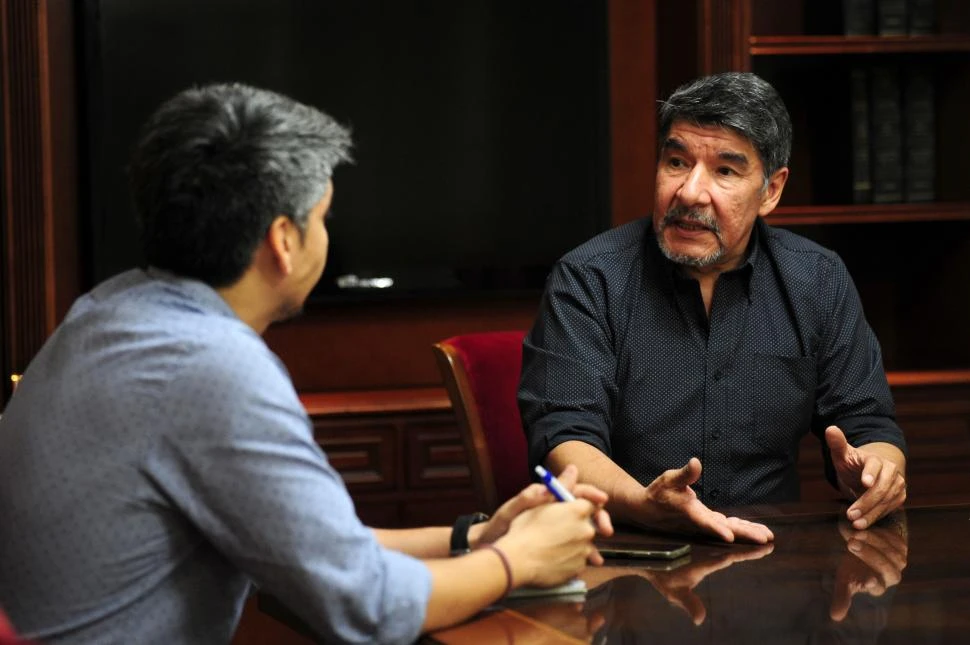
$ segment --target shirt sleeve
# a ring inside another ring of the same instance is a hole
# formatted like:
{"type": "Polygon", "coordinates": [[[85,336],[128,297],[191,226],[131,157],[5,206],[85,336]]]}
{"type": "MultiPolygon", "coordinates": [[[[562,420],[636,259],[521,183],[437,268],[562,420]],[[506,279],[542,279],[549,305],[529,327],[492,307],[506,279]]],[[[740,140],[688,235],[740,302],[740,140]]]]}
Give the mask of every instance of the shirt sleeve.
{"type": "Polygon", "coordinates": [[[874,442],[890,443],[906,453],[906,445],[902,431],[896,423],[894,405],[883,365],[879,343],[864,316],[862,305],[854,284],[844,264],[837,257],[831,264],[828,279],[823,282],[833,291],[832,308],[826,315],[825,332],[820,344],[815,419],[812,430],[821,437],[828,425],[837,425],[843,430],[849,443],[855,447],[874,442]]]}
{"type": "Polygon", "coordinates": [[[524,341],[522,374],[518,398],[528,445],[530,470],[542,461],[555,446],[570,440],[584,441],[610,456],[611,414],[617,391],[613,334],[606,316],[606,283],[603,277],[588,269],[561,262],[551,272],[536,322],[524,341]]]}
{"type": "Polygon", "coordinates": [[[261,352],[242,347],[220,352],[202,351],[168,388],[166,409],[173,411],[145,463],[151,478],[176,508],[190,520],[209,543],[263,589],[270,592],[316,630],[328,642],[410,643],[418,637],[431,591],[430,572],[421,561],[381,547],[371,530],[361,524],[343,482],[312,438],[311,424],[282,366],[265,347],[261,352]]]}

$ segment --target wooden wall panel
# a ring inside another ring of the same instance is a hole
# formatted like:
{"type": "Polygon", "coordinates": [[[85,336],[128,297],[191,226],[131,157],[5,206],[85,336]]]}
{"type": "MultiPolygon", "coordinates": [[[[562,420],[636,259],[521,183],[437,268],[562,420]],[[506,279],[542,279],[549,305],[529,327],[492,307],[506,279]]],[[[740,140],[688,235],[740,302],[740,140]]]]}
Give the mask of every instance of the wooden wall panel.
{"type": "Polygon", "coordinates": [[[456,334],[507,329],[527,329],[532,323],[538,307],[539,294],[523,298],[462,298],[451,300],[397,302],[309,308],[304,315],[287,323],[271,327],[265,337],[287,366],[299,392],[329,392],[347,390],[391,389],[440,385],[442,381],[431,350],[432,343],[456,334]]]}
{"type": "Polygon", "coordinates": [[[611,0],[609,4],[611,149],[612,223],[618,225],[649,215],[652,211],[656,160],[656,106],[657,94],[656,71],[656,0],[611,0]]]}
{"type": "MultiPolygon", "coordinates": [[[[42,129],[42,100],[39,76],[41,69],[41,43],[39,37],[40,8],[37,4],[4,0],[0,6],[0,28],[2,32],[2,72],[4,147],[4,248],[3,286],[6,369],[20,372],[50,332],[46,323],[44,248],[45,187],[44,140],[42,129]]],[[[4,374],[4,385],[8,387],[9,379],[4,374]]]]}
{"type": "MultiPolygon", "coordinates": [[[[906,375],[893,388],[897,411],[897,420],[904,432],[908,445],[907,479],[909,500],[913,503],[946,494],[970,492],[970,372],[954,372],[949,374],[950,382],[945,384],[931,383],[906,375]]],[[[818,440],[812,435],[802,440],[799,467],[802,477],[802,498],[808,500],[837,499],[840,495],[824,480],[823,467],[818,440]]],[[[946,374],[926,374],[927,379],[946,378],[946,374]]]]}
{"type": "Polygon", "coordinates": [[[3,265],[0,269],[3,303],[3,388],[2,402],[9,394],[9,373],[22,371],[79,294],[79,243],[78,239],[75,118],[73,9],[70,0],[42,0],[36,3],[19,0],[0,0],[0,80],[2,84],[3,168],[3,265]]]}
{"type": "Polygon", "coordinates": [[[700,66],[697,73],[704,75],[735,69],[746,69],[748,64],[745,48],[737,46],[745,42],[750,28],[750,22],[743,8],[746,4],[738,0],[700,0],[701,10],[697,29],[702,34],[698,42],[700,66]]]}
{"type": "Polygon", "coordinates": [[[459,514],[471,512],[475,507],[468,462],[454,416],[444,390],[439,387],[407,390],[303,395],[302,400],[313,421],[315,438],[327,454],[333,467],[341,474],[355,502],[357,513],[366,525],[384,527],[450,525],[459,514]]]}
{"type": "MultiPolygon", "coordinates": [[[[490,297],[333,306],[311,305],[304,316],[270,329],[265,337],[286,364],[300,392],[328,392],[346,390],[438,386],[442,382],[430,350],[431,344],[452,335],[482,331],[530,328],[539,304],[539,293],[524,298],[490,297]]],[[[615,226],[648,215],[652,209],[656,154],[656,109],[655,0],[608,0],[610,45],[611,99],[612,201],[611,221],[615,226]]]]}
{"type": "MultiPolygon", "coordinates": [[[[0,0],[3,13],[4,54],[5,200],[6,263],[2,273],[5,320],[5,356],[11,370],[23,370],[80,291],[78,257],[84,250],[78,231],[75,118],[74,15],[70,0],[0,0]]],[[[430,344],[453,334],[487,330],[528,328],[534,317],[540,294],[524,298],[499,297],[443,302],[401,302],[367,306],[311,307],[303,318],[270,330],[266,339],[288,365],[300,392],[416,387],[441,383],[430,350],[430,344]]],[[[648,214],[652,201],[655,149],[655,0],[605,0],[609,7],[611,81],[612,195],[614,225],[648,214]]]]}

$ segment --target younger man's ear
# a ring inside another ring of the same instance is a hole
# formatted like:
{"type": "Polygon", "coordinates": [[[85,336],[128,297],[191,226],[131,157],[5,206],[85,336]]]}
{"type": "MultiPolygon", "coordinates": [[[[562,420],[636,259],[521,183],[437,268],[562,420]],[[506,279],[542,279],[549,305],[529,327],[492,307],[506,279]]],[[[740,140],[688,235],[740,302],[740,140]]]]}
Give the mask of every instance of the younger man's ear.
{"type": "Polygon", "coordinates": [[[294,223],[284,215],[278,215],[272,222],[266,234],[266,241],[278,268],[285,275],[289,275],[293,271],[292,258],[292,253],[294,242],[292,236],[298,232],[294,223]]]}

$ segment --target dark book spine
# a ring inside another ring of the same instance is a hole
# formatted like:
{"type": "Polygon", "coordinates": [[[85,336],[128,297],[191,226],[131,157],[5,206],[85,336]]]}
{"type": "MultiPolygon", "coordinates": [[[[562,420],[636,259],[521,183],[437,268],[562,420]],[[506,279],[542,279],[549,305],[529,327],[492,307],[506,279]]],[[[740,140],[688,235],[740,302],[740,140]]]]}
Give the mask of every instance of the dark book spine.
{"type": "Polygon", "coordinates": [[[879,65],[870,69],[870,148],[872,191],[872,200],[876,203],[890,203],[901,202],[903,197],[902,184],[903,167],[901,130],[902,124],[902,116],[899,74],[897,67],[879,65]]]}
{"type": "Polygon", "coordinates": [[[875,24],[875,13],[874,0],[843,0],[843,4],[844,34],[849,36],[866,35],[873,35],[876,33],[875,24]]]}
{"type": "Polygon", "coordinates": [[[877,30],[878,34],[883,36],[902,35],[906,35],[908,30],[907,17],[907,0],[877,0],[877,9],[876,16],[877,30]]]}
{"type": "Polygon", "coordinates": [[[903,127],[904,173],[904,199],[908,202],[918,202],[933,201],[935,197],[935,169],[936,165],[935,124],[935,89],[932,76],[927,69],[917,66],[911,66],[904,69],[903,84],[903,127]]]}
{"type": "Polygon", "coordinates": [[[908,30],[911,35],[925,35],[935,33],[936,27],[936,0],[909,0],[908,13],[908,30]]]}
{"type": "Polygon", "coordinates": [[[854,203],[870,203],[872,199],[872,189],[870,169],[870,132],[868,75],[864,67],[855,67],[850,72],[851,137],[852,167],[852,194],[854,203]]]}

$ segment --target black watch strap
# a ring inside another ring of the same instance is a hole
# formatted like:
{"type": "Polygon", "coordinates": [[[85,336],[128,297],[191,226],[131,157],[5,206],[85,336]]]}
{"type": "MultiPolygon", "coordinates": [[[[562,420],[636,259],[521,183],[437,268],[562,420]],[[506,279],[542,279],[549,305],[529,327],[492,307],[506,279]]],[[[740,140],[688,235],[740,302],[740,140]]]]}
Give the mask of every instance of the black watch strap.
{"type": "Polygon", "coordinates": [[[470,548],[468,538],[469,526],[489,520],[489,516],[481,512],[477,512],[473,514],[459,516],[453,526],[450,542],[450,553],[452,556],[464,554],[470,552],[470,548]]]}

